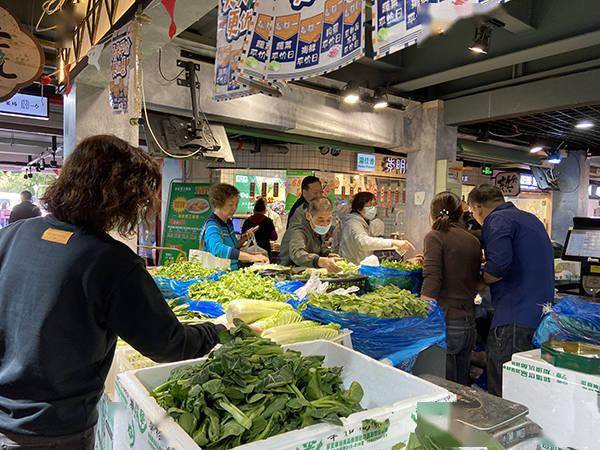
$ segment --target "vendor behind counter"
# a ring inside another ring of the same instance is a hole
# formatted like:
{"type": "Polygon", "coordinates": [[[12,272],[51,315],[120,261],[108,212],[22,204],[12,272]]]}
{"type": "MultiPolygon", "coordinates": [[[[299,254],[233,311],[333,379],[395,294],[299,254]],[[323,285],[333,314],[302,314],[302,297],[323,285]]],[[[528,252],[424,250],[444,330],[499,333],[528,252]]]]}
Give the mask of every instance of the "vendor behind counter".
{"type": "MultiPolygon", "coordinates": [[[[280,263],[286,266],[295,266],[311,268],[324,268],[333,273],[340,272],[340,268],[336,263],[339,257],[330,255],[330,251],[325,242],[325,236],[330,232],[333,215],[331,202],[325,198],[320,198],[311,201],[306,212],[302,212],[303,215],[294,218],[284,236],[281,244],[280,263]]],[[[295,215],[302,214],[300,208],[295,215]]]]}

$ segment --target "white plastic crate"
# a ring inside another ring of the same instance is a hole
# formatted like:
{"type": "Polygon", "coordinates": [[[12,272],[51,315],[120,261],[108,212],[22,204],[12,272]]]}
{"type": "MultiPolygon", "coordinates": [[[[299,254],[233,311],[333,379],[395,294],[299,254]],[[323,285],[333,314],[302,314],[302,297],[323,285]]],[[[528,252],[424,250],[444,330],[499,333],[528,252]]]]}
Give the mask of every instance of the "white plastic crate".
{"type": "MultiPolygon", "coordinates": [[[[325,366],[340,366],[344,368],[342,376],[346,388],[354,381],[360,382],[366,394],[361,403],[365,410],[343,419],[344,426],[321,424],[311,426],[238,447],[239,450],[264,450],[329,449],[342,450],[360,448],[383,450],[401,442],[406,442],[415,425],[413,418],[418,402],[453,401],[455,397],[443,388],[386,365],[338,344],[327,341],[315,341],[286,346],[307,355],[325,355],[325,366]],[[389,429],[375,434],[363,433],[362,424],[363,419],[389,420],[389,429]]],[[[199,359],[142,369],[120,374],[117,379],[117,392],[127,406],[130,419],[130,426],[116,426],[115,442],[124,444],[120,448],[149,449],[199,449],[193,440],[167,414],[148,393],[153,389],[164,382],[175,368],[192,365],[203,360],[199,359]]]]}
{"type": "Polygon", "coordinates": [[[597,450],[600,446],[600,376],[582,373],[554,366],[541,359],[540,349],[514,354],[511,361],[505,364],[503,370],[503,398],[528,406],[529,418],[544,428],[544,434],[560,448],[572,447],[582,450],[597,450]]]}

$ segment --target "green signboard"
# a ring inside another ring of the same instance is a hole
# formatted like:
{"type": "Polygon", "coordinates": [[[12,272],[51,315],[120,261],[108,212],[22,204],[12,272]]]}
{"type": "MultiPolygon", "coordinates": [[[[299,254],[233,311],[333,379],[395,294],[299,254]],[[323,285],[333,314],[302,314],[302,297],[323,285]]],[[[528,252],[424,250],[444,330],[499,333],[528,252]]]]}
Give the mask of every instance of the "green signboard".
{"type": "MultiPolygon", "coordinates": [[[[168,207],[165,226],[164,224],[163,246],[181,250],[187,255],[190,249],[199,249],[200,234],[205,221],[211,212],[208,196],[209,184],[193,183],[171,182],[168,207]]],[[[177,258],[182,253],[177,251],[163,250],[161,254],[160,264],[162,265],[177,258]]]]}
{"type": "Polygon", "coordinates": [[[289,212],[294,204],[298,199],[302,193],[301,188],[301,184],[304,177],[314,175],[314,171],[308,170],[286,170],[286,193],[287,191],[285,210],[289,212]]]}
{"type": "Polygon", "coordinates": [[[249,213],[253,211],[254,203],[254,197],[256,194],[256,177],[249,175],[243,175],[235,174],[235,186],[240,193],[240,195],[237,213],[249,213]]]}

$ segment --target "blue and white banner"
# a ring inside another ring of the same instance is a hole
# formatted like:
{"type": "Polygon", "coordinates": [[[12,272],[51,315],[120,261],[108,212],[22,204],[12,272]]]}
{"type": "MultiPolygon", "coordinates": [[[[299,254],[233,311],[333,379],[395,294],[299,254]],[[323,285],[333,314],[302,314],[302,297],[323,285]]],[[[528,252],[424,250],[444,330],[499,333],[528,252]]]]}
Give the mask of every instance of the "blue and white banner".
{"type": "Polygon", "coordinates": [[[375,58],[380,58],[422,41],[431,35],[447,30],[459,19],[475,15],[485,14],[509,0],[373,0],[372,16],[373,24],[373,35],[372,35],[375,58]]]}
{"type": "Polygon", "coordinates": [[[252,33],[247,37],[240,67],[241,76],[268,82],[299,80],[333,71],[356,60],[364,55],[364,30],[365,0],[261,0],[255,5],[256,23],[252,33]]]}

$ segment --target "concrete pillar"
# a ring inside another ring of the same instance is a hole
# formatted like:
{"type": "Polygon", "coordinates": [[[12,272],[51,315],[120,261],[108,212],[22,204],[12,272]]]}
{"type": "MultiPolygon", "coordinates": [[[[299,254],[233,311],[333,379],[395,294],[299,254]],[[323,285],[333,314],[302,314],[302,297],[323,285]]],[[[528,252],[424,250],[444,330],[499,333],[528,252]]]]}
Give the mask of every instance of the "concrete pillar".
{"type": "Polygon", "coordinates": [[[554,191],[553,195],[552,214],[552,239],[562,244],[564,244],[569,227],[573,225],[573,217],[586,217],[588,214],[588,193],[590,174],[590,163],[585,151],[571,151],[568,155],[558,166],[559,180],[560,191],[554,191]]]}
{"type": "Polygon", "coordinates": [[[410,240],[420,252],[423,247],[423,240],[430,228],[430,203],[436,192],[436,166],[438,160],[456,161],[457,131],[456,127],[449,127],[444,124],[444,106],[442,101],[432,101],[422,105],[422,113],[420,119],[413,122],[419,127],[417,142],[417,151],[408,154],[406,187],[407,193],[406,216],[406,239],[410,240]]]}
{"type": "Polygon", "coordinates": [[[115,113],[110,109],[108,88],[100,88],[75,82],[70,93],[65,99],[64,108],[64,153],[65,159],[81,139],[98,134],[112,134],[135,146],[139,146],[139,127],[130,125],[129,120],[129,115],[115,113]]]}
{"type": "MultiPolygon", "coordinates": [[[[129,115],[115,113],[110,109],[108,88],[99,88],[80,83],[74,83],[71,92],[66,98],[64,104],[64,156],[66,160],[79,141],[87,137],[102,134],[112,134],[135,146],[139,146],[139,126],[132,126],[129,122],[129,115]]],[[[115,233],[110,233],[114,237],[127,245],[137,254],[137,235],[126,238],[115,233]]]]}

